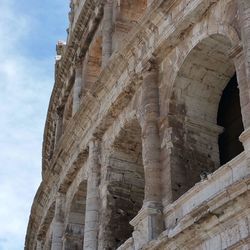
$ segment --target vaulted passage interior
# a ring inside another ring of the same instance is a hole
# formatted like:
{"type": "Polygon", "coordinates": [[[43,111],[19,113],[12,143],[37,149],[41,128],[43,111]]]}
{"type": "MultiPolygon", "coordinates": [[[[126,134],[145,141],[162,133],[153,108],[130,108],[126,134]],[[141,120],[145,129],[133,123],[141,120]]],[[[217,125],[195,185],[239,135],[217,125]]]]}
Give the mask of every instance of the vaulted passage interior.
{"type": "Polygon", "coordinates": [[[68,211],[66,211],[67,217],[66,216],[65,226],[65,230],[63,242],[63,250],[83,250],[84,230],[85,219],[86,201],[86,190],[87,186],[86,182],[82,182],[79,186],[79,188],[76,194],[75,194],[68,211]]]}
{"type": "Polygon", "coordinates": [[[175,200],[208,174],[216,170],[220,165],[225,163],[241,152],[243,148],[238,138],[243,129],[239,100],[239,92],[237,88],[237,82],[233,63],[228,56],[228,51],[230,51],[230,42],[225,36],[217,35],[205,39],[198,44],[189,54],[182,65],[175,80],[169,111],[170,110],[169,120],[173,131],[173,148],[171,156],[171,174],[173,198],[175,200]]]}
{"type": "Polygon", "coordinates": [[[141,133],[141,129],[136,120],[126,125],[120,132],[119,137],[115,140],[109,160],[109,178],[110,180],[108,188],[108,201],[111,207],[110,208],[111,212],[109,224],[110,238],[110,249],[115,249],[121,245],[127,239],[132,236],[133,227],[129,224],[130,220],[134,218],[142,207],[144,196],[144,171],[142,163],[142,152],[141,133]]]}

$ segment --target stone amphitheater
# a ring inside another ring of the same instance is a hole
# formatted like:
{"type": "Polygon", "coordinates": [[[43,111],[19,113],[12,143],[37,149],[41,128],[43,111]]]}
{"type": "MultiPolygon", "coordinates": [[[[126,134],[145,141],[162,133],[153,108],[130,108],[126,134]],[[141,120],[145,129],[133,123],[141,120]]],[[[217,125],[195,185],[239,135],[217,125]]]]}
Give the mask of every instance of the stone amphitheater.
{"type": "Polygon", "coordinates": [[[25,242],[25,250],[140,250],[191,250],[250,249],[250,0],[71,0],[67,41],[56,45],[55,82],[49,105],[44,133],[42,160],[42,181],[33,202],[25,242]]]}

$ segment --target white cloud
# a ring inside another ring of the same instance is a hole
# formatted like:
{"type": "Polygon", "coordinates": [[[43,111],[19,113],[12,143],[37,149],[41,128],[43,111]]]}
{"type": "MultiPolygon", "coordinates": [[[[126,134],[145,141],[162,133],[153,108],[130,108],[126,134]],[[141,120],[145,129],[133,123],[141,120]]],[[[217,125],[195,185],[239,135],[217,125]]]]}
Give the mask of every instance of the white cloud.
{"type": "Polygon", "coordinates": [[[0,171],[0,220],[1,224],[0,231],[0,250],[8,250],[23,249],[29,213],[34,195],[40,181],[41,161],[41,152],[42,136],[49,95],[53,82],[52,66],[53,64],[51,58],[39,60],[34,57],[27,57],[22,54],[22,40],[28,37],[32,28],[32,18],[17,11],[12,0],[0,0],[0,7],[1,11],[0,20],[0,90],[0,112],[1,116],[0,129],[0,158],[1,162],[0,171]]]}
{"type": "Polygon", "coordinates": [[[0,5],[1,12],[0,19],[0,37],[2,38],[1,42],[0,51],[0,56],[7,55],[9,54],[6,52],[14,46],[17,46],[18,43],[22,37],[26,35],[29,31],[31,22],[30,21],[28,16],[18,14],[18,12],[14,12],[14,4],[13,0],[1,0],[0,5]]]}

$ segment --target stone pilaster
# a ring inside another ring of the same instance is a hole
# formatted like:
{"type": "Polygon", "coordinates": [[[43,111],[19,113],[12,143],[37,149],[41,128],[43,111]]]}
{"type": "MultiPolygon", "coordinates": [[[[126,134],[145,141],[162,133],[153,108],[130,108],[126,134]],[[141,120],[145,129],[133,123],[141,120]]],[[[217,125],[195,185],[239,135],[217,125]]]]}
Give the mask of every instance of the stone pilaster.
{"type": "Polygon", "coordinates": [[[63,244],[64,223],[64,212],[65,200],[65,196],[62,194],[58,194],[56,198],[55,211],[52,227],[52,245],[51,249],[54,250],[62,250],[63,244]]]}
{"type": "Polygon", "coordinates": [[[102,34],[103,43],[102,46],[102,67],[105,67],[112,53],[112,35],[113,17],[113,0],[106,0],[104,7],[103,23],[102,34]]]}
{"type": "Polygon", "coordinates": [[[72,115],[74,116],[75,113],[79,110],[80,102],[81,93],[82,87],[82,64],[78,62],[76,65],[75,72],[75,80],[73,88],[73,100],[72,115]]]}
{"type": "Polygon", "coordinates": [[[94,250],[98,249],[98,236],[99,220],[100,200],[99,191],[100,175],[99,152],[99,141],[95,140],[92,140],[89,145],[89,169],[87,187],[86,210],[85,220],[84,241],[84,250],[94,250]]]}
{"type": "Polygon", "coordinates": [[[249,113],[250,107],[250,90],[249,86],[247,82],[247,78],[244,55],[243,49],[241,44],[239,44],[232,49],[230,55],[234,62],[235,67],[236,71],[239,90],[240,98],[241,111],[244,128],[244,132],[241,134],[240,139],[244,147],[245,151],[249,151],[249,157],[250,155],[250,132],[249,134],[250,128],[250,111],[249,113]]]}
{"type": "MultiPolygon", "coordinates": [[[[248,118],[249,114],[250,101],[250,46],[250,1],[248,0],[238,0],[237,3],[238,3],[240,23],[241,29],[241,34],[243,50],[243,56],[241,56],[241,58],[238,62],[239,65],[241,59],[241,64],[245,66],[245,73],[242,67],[239,77],[242,75],[242,79],[244,82],[243,88],[241,92],[243,93],[244,97],[244,105],[242,108],[242,116],[246,115],[248,117],[243,117],[245,130],[241,136],[240,138],[244,146],[245,150],[247,150],[247,152],[250,152],[250,132],[249,134],[250,128],[250,119],[248,118]]],[[[238,80],[240,86],[242,83],[238,80]]]]}
{"type": "Polygon", "coordinates": [[[245,60],[246,73],[248,86],[250,89],[250,1],[248,0],[238,0],[239,16],[240,20],[241,34],[243,49],[243,51],[245,58],[244,62],[245,60]]]}
{"type": "Polygon", "coordinates": [[[235,67],[236,71],[238,84],[240,97],[241,110],[244,128],[246,129],[246,128],[250,127],[250,114],[249,110],[250,106],[250,96],[249,87],[247,83],[247,79],[246,72],[244,56],[243,49],[241,44],[239,44],[232,49],[230,55],[234,62],[235,67]]]}
{"type": "Polygon", "coordinates": [[[233,48],[230,54],[230,55],[234,62],[236,70],[238,84],[240,97],[241,111],[244,128],[244,130],[239,139],[242,143],[248,159],[248,164],[250,167],[250,111],[250,86],[248,83],[247,79],[246,66],[246,62],[242,46],[240,43],[239,45],[233,48]]]}
{"type": "Polygon", "coordinates": [[[57,118],[56,123],[56,127],[55,140],[55,144],[56,146],[61,136],[63,131],[62,132],[63,128],[63,118],[64,106],[59,106],[57,109],[56,120],[57,118]]]}
{"type": "Polygon", "coordinates": [[[163,231],[162,212],[161,178],[160,148],[160,142],[158,122],[159,120],[159,102],[158,79],[158,71],[155,62],[149,62],[146,67],[143,73],[142,96],[142,104],[141,108],[142,116],[142,154],[145,178],[145,195],[143,207],[135,218],[130,222],[134,229],[133,236],[135,244],[135,249],[140,249],[142,245],[156,238],[163,231]]]}

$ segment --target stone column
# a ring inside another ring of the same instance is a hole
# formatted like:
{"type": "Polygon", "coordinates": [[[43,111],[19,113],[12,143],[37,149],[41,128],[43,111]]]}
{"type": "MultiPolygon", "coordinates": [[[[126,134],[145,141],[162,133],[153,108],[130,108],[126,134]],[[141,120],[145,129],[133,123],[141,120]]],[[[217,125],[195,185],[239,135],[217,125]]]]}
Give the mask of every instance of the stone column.
{"type": "Polygon", "coordinates": [[[73,88],[73,103],[72,112],[72,116],[79,110],[80,102],[81,93],[82,87],[82,63],[78,62],[76,65],[75,72],[75,80],[73,88]]]}
{"type": "Polygon", "coordinates": [[[57,108],[57,112],[56,116],[57,114],[56,120],[57,118],[56,125],[55,141],[55,145],[57,145],[58,141],[59,141],[63,131],[62,132],[63,124],[63,118],[64,106],[60,106],[57,108]]]}
{"type": "Polygon", "coordinates": [[[239,138],[243,145],[244,149],[246,153],[248,165],[250,166],[250,111],[250,89],[247,80],[246,67],[246,62],[244,59],[244,55],[242,46],[239,44],[233,48],[230,54],[230,55],[234,62],[236,71],[239,90],[240,100],[242,118],[244,127],[244,131],[243,132],[240,136],[239,138]]]}
{"type": "Polygon", "coordinates": [[[229,56],[233,59],[236,71],[238,85],[239,89],[240,99],[241,111],[243,122],[244,127],[246,130],[246,128],[250,127],[250,111],[249,113],[250,107],[250,96],[249,87],[247,83],[247,79],[246,72],[244,56],[243,51],[241,44],[239,44],[233,48],[229,56]]]}
{"type": "MultiPolygon", "coordinates": [[[[238,3],[240,23],[241,30],[241,34],[243,50],[243,56],[241,56],[241,62],[239,61],[236,63],[242,65],[242,62],[244,62],[245,69],[245,73],[243,68],[241,68],[241,71],[240,76],[237,75],[238,78],[242,76],[243,84],[243,88],[242,92],[241,89],[240,85],[242,85],[242,82],[238,79],[240,90],[242,93],[244,90],[244,98],[245,99],[241,100],[241,105],[245,104],[242,108],[242,115],[249,113],[250,99],[250,1],[248,0],[238,0],[237,3],[238,3]]],[[[248,154],[250,158],[250,120],[248,117],[250,115],[246,115],[247,117],[243,117],[245,130],[240,137],[241,140],[244,146],[244,149],[249,152],[248,154]]]]}
{"type": "Polygon", "coordinates": [[[84,250],[98,250],[98,238],[99,220],[100,200],[99,191],[100,175],[99,152],[99,141],[95,140],[90,141],[89,148],[89,169],[87,186],[86,209],[85,219],[84,242],[84,250]]]}
{"type": "Polygon", "coordinates": [[[104,7],[103,23],[102,34],[103,43],[102,46],[102,67],[105,67],[112,53],[112,35],[113,17],[113,0],[106,0],[104,7]]]}
{"type": "Polygon", "coordinates": [[[142,153],[145,176],[145,196],[144,205],[151,204],[161,204],[161,175],[160,152],[160,142],[158,122],[159,120],[159,102],[158,79],[158,72],[155,64],[150,62],[147,66],[143,73],[142,96],[142,107],[141,105],[142,113],[142,153]]]}
{"type": "Polygon", "coordinates": [[[240,20],[241,32],[242,42],[243,48],[243,52],[245,57],[245,61],[246,73],[248,86],[250,89],[250,1],[248,0],[238,0],[239,16],[240,20]]]}
{"type": "Polygon", "coordinates": [[[65,196],[62,194],[58,194],[56,198],[55,211],[52,227],[52,245],[51,249],[54,250],[62,250],[63,244],[64,223],[64,214],[65,196]]]}
{"type": "Polygon", "coordinates": [[[135,249],[139,249],[146,243],[156,238],[161,233],[163,229],[162,206],[161,183],[161,174],[160,151],[160,142],[158,122],[159,120],[159,102],[158,79],[158,71],[154,62],[148,62],[143,73],[142,96],[141,110],[142,114],[141,120],[142,132],[142,154],[145,178],[145,195],[143,207],[136,217],[130,222],[134,227],[134,231],[133,235],[135,242],[135,249]]]}

